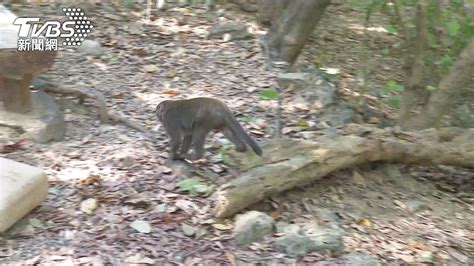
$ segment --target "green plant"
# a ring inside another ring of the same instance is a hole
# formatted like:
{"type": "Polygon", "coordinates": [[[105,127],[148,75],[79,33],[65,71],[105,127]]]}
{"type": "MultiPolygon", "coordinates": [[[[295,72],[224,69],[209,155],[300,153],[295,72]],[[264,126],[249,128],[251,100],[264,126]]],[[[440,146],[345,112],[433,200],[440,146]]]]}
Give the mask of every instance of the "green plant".
{"type": "Polygon", "coordinates": [[[179,182],[178,184],[179,190],[184,192],[188,192],[192,195],[202,195],[207,196],[211,194],[214,190],[214,186],[209,186],[205,184],[202,184],[199,179],[195,178],[188,178],[190,179],[185,179],[179,182]]]}

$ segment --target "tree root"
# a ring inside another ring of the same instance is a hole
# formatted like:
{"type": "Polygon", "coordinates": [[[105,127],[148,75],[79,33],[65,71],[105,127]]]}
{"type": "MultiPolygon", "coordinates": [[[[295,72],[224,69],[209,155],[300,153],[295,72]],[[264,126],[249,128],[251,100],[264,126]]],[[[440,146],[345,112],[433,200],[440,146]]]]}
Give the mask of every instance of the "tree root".
{"type": "Polygon", "coordinates": [[[121,123],[129,127],[144,133],[151,137],[151,132],[139,124],[126,118],[126,117],[120,114],[112,113],[107,110],[106,102],[105,97],[101,92],[95,90],[84,88],[68,88],[62,87],[50,81],[43,78],[38,78],[33,81],[33,86],[38,89],[42,90],[46,92],[48,91],[54,93],[60,94],[73,95],[79,97],[81,102],[82,102],[84,98],[90,98],[96,100],[98,107],[98,113],[99,119],[101,123],[108,124],[112,122],[121,123]]]}

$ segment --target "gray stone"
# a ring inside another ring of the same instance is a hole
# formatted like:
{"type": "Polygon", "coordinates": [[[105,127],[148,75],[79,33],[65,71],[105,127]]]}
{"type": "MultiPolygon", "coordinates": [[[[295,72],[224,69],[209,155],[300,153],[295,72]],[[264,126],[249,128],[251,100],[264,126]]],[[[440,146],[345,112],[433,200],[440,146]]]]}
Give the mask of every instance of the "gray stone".
{"type": "Polygon", "coordinates": [[[305,233],[311,240],[310,250],[313,251],[326,250],[337,251],[341,251],[343,248],[342,235],[343,237],[343,230],[337,227],[333,228],[318,225],[316,222],[311,222],[303,225],[302,227],[305,233]]]}
{"type": "Polygon", "coordinates": [[[286,222],[280,221],[278,221],[275,226],[276,227],[276,231],[277,233],[292,234],[301,234],[303,233],[302,229],[299,225],[295,224],[290,224],[286,222]]]}
{"type": "Polygon", "coordinates": [[[288,234],[278,238],[275,242],[275,249],[279,252],[286,253],[289,257],[296,258],[303,256],[307,253],[311,251],[312,242],[310,238],[307,236],[299,234],[288,234]]]}
{"type": "Polygon", "coordinates": [[[289,102],[292,104],[297,104],[306,103],[313,107],[311,108],[327,109],[323,107],[333,104],[336,98],[336,87],[332,84],[323,79],[319,72],[288,72],[284,73],[280,73],[277,78],[277,81],[280,88],[286,88],[291,87],[291,89],[297,92],[295,97],[289,102]]]}
{"type": "Polygon", "coordinates": [[[323,123],[323,121],[327,124],[333,127],[336,127],[341,126],[348,123],[351,123],[353,119],[354,111],[350,108],[342,104],[334,104],[327,107],[321,112],[316,116],[319,118],[323,123]]]}
{"type": "Polygon", "coordinates": [[[48,188],[48,180],[46,175],[42,169],[4,158],[0,158],[0,233],[6,230],[16,222],[46,199],[48,188]]]}
{"type": "Polygon", "coordinates": [[[253,35],[247,31],[247,26],[241,23],[219,23],[211,26],[208,32],[207,39],[221,39],[225,38],[227,40],[225,41],[236,40],[249,39],[253,37],[253,35]]]}
{"type": "Polygon", "coordinates": [[[104,48],[102,48],[99,42],[92,40],[86,40],[78,47],[78,51],[86,55],[97,56],[101,56],[104,52],[104,48]]]}
{"type": "Polygon", "coordinates": [[[322,230],[314,234],[309,236],[312,242],[311,246],[311,251],[327,250],[336,251],[341,251],[343,248],[342,235],[341,230],[325,228],[327,229],[322,230]]]}
{"type": "Polygon", "coordinates": [[[4,125],[15,128],[21,127],[33,140],[39,143],[45,143],[51,140],[60,140],[64,137],[65,131],[65,126],[63,114],[52,97],[41,91],[31,92],[32,111],[24,114],[18,113],[8,112],[4,110],[0,110],[0,125],[4,125]]]}
{"type": "Polygon", "coordinates": [[[324,208],[317,208],[315,211],[316,215],[318,218],[318,222],[319,222],[325,225],[328,225],[328,227],[338,228],[340,225],[341,221],[336,211],[330,209],[324,208]]]}
{"type": "Polygon", "coordinates": [[[260,239],[264,236],[270,234],[272,231],[274,222],[273,218],[266,214],[261,212],[255,211],[250,211],[241,215],[237,215],[234,230],[234,237],[237,244],[242,245],[247,245],[260,239]]]}
{"type": "Polygon", "coordinates": [[[288,73],[279,73],[277,77],[277,81],[279,86],[283,88],[288,87],[291,83],[292,85],[293,83],[297,90],[306,89],[311,83],[313,79],[312,74],[310,73],[303,73],[299,72],[295,73],[290,73],[286,72],[288,73]]]}
{"type": "Polygon", "coordinates": [[[278,222],[276,226],[277,228],[277,232],[286,234],[283,236],[278,238],[275,242],[275,248],[280,252],[282,252],[293,258],[297,258],[303,256],[309,252],[323,250],[339,251],[343,250],[343,244],[342,239],[343,231],[337,228],[334,229],[326,227],[319,226],[314,221],[303,225],[290,224],[283,222],[278,222]]]}

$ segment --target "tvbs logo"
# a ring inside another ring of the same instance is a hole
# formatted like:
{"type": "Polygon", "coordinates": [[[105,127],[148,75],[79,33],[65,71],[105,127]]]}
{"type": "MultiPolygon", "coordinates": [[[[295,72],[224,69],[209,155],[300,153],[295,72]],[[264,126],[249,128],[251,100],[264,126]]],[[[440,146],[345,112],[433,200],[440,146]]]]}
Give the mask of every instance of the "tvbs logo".
{"type": "Polygon", "coordinates": [[[62,44],[65,46],[76,46],[80,45],[92,30],[93,26],[88,18],[80,8],[63,8],[63,12],[67,17],[66,21],[61,22],[61,21],[50,20],[43,23],[40,22],[40,18],[34,17],[22,17],[15,20],[13,24],[20,26],[19,32],[18,49],[20,51],[57,51],[58,41],[59,38],[63,38],[62,44]]]}

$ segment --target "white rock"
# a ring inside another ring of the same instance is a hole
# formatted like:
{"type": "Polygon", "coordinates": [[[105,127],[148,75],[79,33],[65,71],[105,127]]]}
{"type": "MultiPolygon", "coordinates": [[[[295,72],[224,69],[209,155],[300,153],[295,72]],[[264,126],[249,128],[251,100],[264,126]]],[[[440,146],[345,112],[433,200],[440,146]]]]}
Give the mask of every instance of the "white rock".
{"type": "Polygon", "coordinates": [[[84,40],[80,46],[78,48],[79,51],[84,54],[94,56],[99,56],[103,54],[104,52],[104,48],[102,48],[99,42],[92,40],[84,40]]]}
{"type": "Polygon", "coordinates": [[[0,157],[0,233],[6,230],[16,222],[46,199],[48,188],[48,180],[44,171],[39,168],[0,157]]]}

